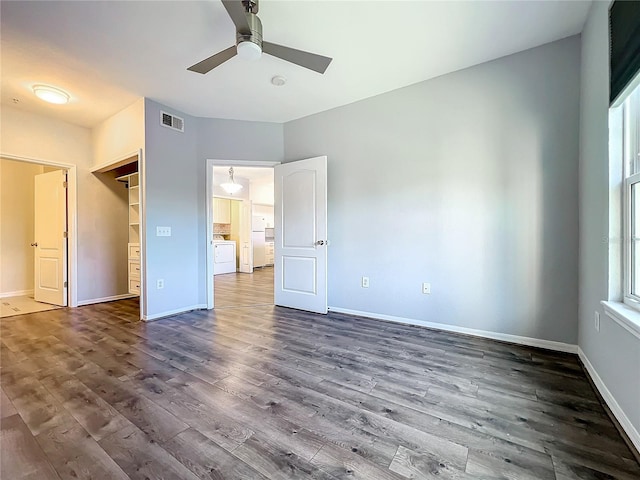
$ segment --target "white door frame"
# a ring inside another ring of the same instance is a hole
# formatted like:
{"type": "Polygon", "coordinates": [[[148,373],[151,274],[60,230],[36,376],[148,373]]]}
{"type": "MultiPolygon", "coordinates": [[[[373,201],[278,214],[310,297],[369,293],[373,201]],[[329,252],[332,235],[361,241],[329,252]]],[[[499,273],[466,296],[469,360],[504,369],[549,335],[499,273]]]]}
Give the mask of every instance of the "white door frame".
{"type": "Polygon", "coordinates": [[[77,169],[76,165],[42,159],[24,157],[0,152],[0,157],[4,159],[58,168],[66,170],[68,186],[67,191],[67,222],[68,236],[67,251],[68,303],[69,307],[77,307],[78,303],[77,292],[78,288],[77,281],[77,246],[78,248],[77,236],[77,169]]]}
{"type": "Polygon", "coordinates": [[[140,148],[121,156],[107,161],[99,165],[92,167],[90,171],[94,174],[99,173],[103,173],[114,169],[137,161],[138,165],[139,184],[140,192],[140,203],[139,212],[140,218],[139,222],[140,238],[140,275],[139,312],[141,320],[147,320],[146,311],[147,313],[146,289],[147,285],[146,278],[146,173],[145,169],[146,165],[143,149],[140,148]]]}
{"type": "Polygon", "coordinates": [[[214,309],[214,286],[213,263],[213,222],[211,221],[213,213],[213,207],[212,203],[213,193],[213,166],[236,166],[253,167],[272,168],[282,162],[277,161],[261,161],[239,160],[206,159],[206,200],[206,221],[207,225],[206,232],[206,277],[207,299],[207,309],[214,309]]]}

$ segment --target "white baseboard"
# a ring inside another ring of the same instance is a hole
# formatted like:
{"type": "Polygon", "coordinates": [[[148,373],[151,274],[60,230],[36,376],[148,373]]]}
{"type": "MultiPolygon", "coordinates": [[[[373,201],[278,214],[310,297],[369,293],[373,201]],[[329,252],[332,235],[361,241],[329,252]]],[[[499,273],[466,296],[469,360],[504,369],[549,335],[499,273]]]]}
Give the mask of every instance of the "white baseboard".
{"type": "Polygon", "coordinates": [[[347,309],[336,307],[329,307],[329,311],[371,318],[412,325],[421,326],[444,331],[458,333],[507,342],[557,351],[577,354],[578,349],[577,345],[560,342],[488,331],[468,328],[401,317],[347,309]]]}
{"type": "Polygon", "coordinates": [[[147,321],[151,321],[160,319],[166,317],[172,316],[191,311],[196,310],[200,310],[207,309],[207,304],[199,304],[174,310],[170,311],[167,311],[151,315],[143,315],[141,320],[147,321]]]}
{"type": "Polygon", "coordinates": [[[582,349],[578,347],[578,355],[585,366],[588,373],[611,411],[635,447],[638,452],[640,452],[640,433],[633,425],[612,394],[608,389],[582,349]]]}
{"type": "Polygon", "coordinates": [[[29,290],[25,290],[9,292],[0,293],[0,298],[14,297],[17,296],[24,296],[33,295],[34,291],[33,289],[29,290]]]}
{"type": "Polygon", "coordinates": [[[118,295],[93,299],[78,301],[78,306],[84,306],[94,304],[120,300],[126,299],[133,298],[137,297],[139,295],[131,294],[122,294],[118,295]]]}

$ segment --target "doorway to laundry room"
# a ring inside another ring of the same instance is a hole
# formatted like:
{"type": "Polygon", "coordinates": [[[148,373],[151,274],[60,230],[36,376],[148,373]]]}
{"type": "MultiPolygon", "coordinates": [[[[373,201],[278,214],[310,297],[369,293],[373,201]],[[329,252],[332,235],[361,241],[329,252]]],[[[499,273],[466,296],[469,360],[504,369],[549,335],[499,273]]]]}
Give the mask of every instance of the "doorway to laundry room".
{"type": "Polygon", "coordinates": [[[209,220],[212,229],[213,285],[214,304],[216,308],[224,308],[274,304],[274,180],[272,167],[216,164],[211,166],[212,182],[211,214],[209,220]]]}

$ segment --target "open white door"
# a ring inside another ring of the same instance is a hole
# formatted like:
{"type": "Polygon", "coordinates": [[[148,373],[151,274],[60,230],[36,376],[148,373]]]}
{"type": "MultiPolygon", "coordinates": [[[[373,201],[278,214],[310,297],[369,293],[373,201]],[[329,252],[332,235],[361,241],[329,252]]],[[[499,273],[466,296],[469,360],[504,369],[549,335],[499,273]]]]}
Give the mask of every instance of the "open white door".
{"type": "Polygon", "coordinates": [[[323,156],[274,166],[275,203],[275,265],[274,292],[276,305],[320,313],[327,313],[327,157],[323,156]]]}
{"type": "Polygon", "coordinates": [[[252,236],[251,226],[252,218],[252,201],[244,199],[240,206],[240,234],[239,271],[242,273],[253,273],[252,236]]]}
{"type": "Polygon", "coordinates": [[[35,244],[35,264],[34,297],[36,301],[63,306],[67,306],[67,220],[66,173],[61,170],[58,170],[35,176],[35,244]]]}

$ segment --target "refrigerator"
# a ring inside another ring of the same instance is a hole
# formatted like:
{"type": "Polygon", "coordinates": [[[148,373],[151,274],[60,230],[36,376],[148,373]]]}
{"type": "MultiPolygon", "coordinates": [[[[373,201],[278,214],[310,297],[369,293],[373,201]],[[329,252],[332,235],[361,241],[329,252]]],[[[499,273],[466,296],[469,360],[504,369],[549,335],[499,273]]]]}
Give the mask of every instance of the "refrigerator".
{"type": "Polygon", "coordinates": [[[253,254],[253,267],[264,267],[266,259],[265,238],[266,218],[261,216],[252,216],[252,232],[253,254]]]}

